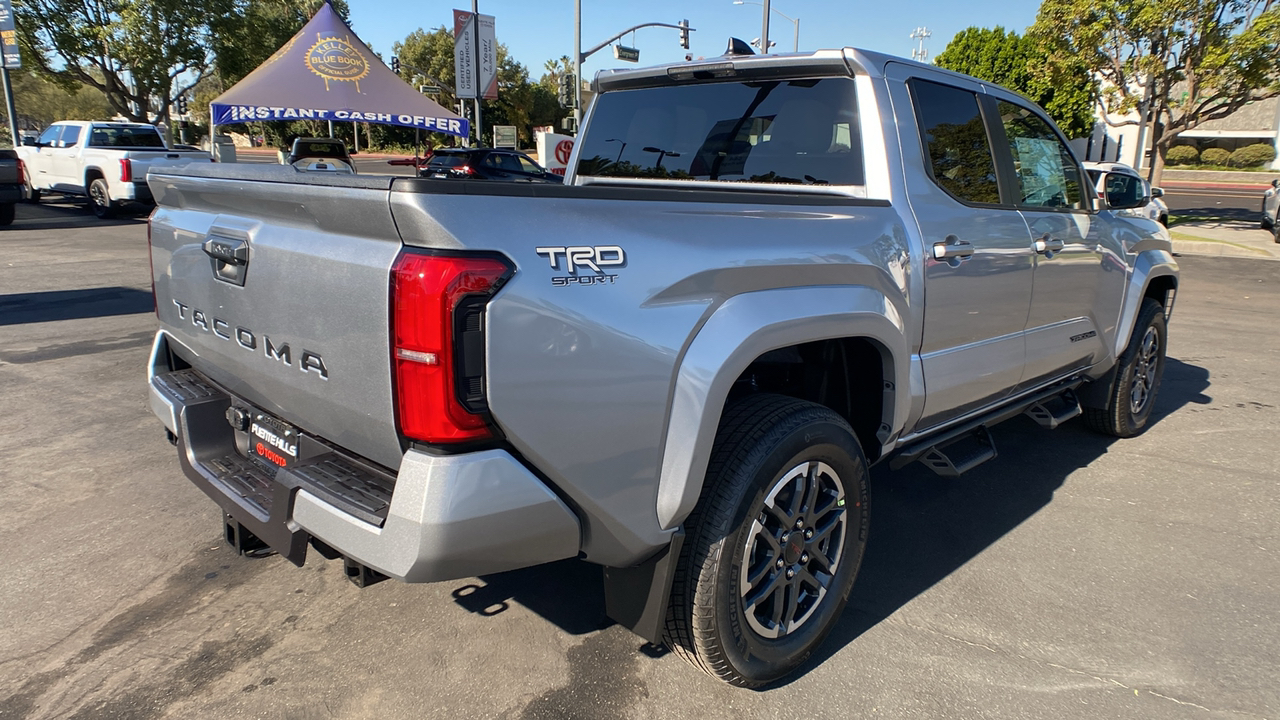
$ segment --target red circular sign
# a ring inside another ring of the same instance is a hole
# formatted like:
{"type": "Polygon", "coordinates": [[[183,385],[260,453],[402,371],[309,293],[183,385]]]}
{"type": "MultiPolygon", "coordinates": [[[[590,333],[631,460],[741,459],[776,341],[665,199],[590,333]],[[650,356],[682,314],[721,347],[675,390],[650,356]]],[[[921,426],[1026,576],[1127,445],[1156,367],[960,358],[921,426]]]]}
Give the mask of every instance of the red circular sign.
{"type": "Polygon", "coordinates": [[[571,152],[574,144],[572,140],[562,140],[557,145],[554,152],[557,162],[563,164],[567,164],[570,158],[571,152]]]}

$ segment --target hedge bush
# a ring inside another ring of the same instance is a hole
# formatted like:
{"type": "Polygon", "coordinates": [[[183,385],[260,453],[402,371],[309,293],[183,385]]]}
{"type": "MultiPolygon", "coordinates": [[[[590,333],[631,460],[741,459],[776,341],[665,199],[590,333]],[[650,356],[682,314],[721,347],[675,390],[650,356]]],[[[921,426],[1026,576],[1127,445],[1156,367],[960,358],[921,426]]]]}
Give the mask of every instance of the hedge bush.
{"type": "Polygon", "coordinates": [[[1194,164],[1198,162],[1200,158],[1200,154],[1194,146],[1186,145],[1179,145],[1169,149],[1166,156],[1166,162],[1170,165],[1185,165],[1194,164]]]}
{"type": "Polygon", "coordinates": [[[1227,165],[1231,155],[1230,151],[1220,148],[1209,148],[1200,153],[1200,160],[1202,164],[1223,166],[1227,165]]]}
{"type": "Polygon", "coordinates": [[[1262,165],[1272,162],[1276,157],[1276,151],[1273,145],[1264,143],[1259,143],[1239,148],[1230,154],[1229,164],[1234,167],[1253,167],[1262,165]]]}

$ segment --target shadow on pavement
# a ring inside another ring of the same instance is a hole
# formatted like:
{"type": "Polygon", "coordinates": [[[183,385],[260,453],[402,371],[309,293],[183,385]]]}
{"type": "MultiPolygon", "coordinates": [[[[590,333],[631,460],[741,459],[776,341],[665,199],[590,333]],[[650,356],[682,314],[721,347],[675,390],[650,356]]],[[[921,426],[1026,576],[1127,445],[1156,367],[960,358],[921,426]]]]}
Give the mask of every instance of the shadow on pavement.
{"type": "Polygon", "coordinates": [[[1260,227],[1262,217],[1259,200],[1255,207],[1247,208],[1240,207],[1208,206],[1189,208],[1172,208],[1168,211],[1170,215],[1200,217],[1222,218],[1258,223],[1260,227]]]}
{"type": "Polygon", "coordinates": [[[97,219],[83,202],[68,199],[35,203],[18,203],[15,222],[7,229],[14,230],[50,230],[89,227],[96,225],[134,225],[140,222],[145,222],[152,208],[150,205],[130,204],[117,209],[115,218],[105,220],[97,219]]]}
{"type": "Polygon", "coordinates": [[[99,288],[23,293],[0,295],[0,326],[64,320],[148,313],[154,310],[153,296],[149,292],[126,287],[99,288]]]}
{"type": "MultiPolygon", "coordinates": [[[[818,665],[966,563],[1051,502],[1055,492],[1072,472],[1097,460],[1115,440],[1089,431],[1081,420],[1068,423],[1050,434],[1031,420],[1020,416],[992,429],[1001,456],[958,479],[943,479],[917,463],[894,473],[884,462],[873,468],[870,486],[871,530],[867,551],[846,611],[827,640],[799,672],[780,683],[786,685],[818,665]]],[[[474,613],[495,617],[517,602],[573,635],[587,634],[614,624],[604,616],[601,568],[578,560],[568,560],[541,566],[482,577],[479,583],[464,583],[452,592],[456,603],[474,613]]],[[[1188,404],[1208,404],[1209,371],[1168,357],[1151,425],[1188,404]]],[[[664,654],[635,637],[636,651],[654,657],[664,654]]]]}

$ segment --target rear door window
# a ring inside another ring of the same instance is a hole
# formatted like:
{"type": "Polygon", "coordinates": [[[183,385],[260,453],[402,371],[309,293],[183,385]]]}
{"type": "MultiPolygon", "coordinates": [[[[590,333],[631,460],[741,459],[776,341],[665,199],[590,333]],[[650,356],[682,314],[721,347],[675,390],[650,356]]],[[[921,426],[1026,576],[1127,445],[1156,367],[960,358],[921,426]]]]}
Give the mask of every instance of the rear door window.
{"type": "Polygon", "coordinates": [[[929,172],[935,183],[957,199],[967,203],[995,204],[1001,201],[992,149],[977,97],[973,92],[950,86],[921,80],[912,80],[910,84],[919,128],[929,164],[929,172]]]}
{"type": "Polygon", "coordinates": [[[598,96],[589,132],[584,134],[576,173],[583,176],[823,185],[864,185],[864,168],[853,79],[847,78],[722,82],[615,91],[598,96]]]}

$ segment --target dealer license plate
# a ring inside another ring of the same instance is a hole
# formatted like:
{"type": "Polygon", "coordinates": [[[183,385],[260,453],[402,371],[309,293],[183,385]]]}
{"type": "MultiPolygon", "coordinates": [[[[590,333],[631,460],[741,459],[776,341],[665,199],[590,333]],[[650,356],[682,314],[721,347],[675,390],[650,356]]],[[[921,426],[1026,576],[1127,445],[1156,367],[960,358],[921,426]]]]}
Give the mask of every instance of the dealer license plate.
{"type": "Polygon", "coordinates": [[[290,467],[298,462],[298,434],[296,428],[262,412],[255,411],[250,415],[249,434],[249,451],[250,455],[278,467],[290,467]]]}

